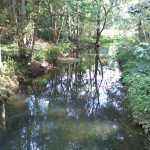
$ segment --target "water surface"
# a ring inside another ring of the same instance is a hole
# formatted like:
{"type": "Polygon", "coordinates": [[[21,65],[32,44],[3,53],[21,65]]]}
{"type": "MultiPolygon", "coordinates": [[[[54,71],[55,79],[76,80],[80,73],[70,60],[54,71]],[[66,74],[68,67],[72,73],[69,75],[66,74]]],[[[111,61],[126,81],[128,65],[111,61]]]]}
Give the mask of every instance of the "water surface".
{"type": "Polygon", "coordinates": [[[119,80],[121,74],[118,68],[106,66],[101,67],[95,55],[88,54],[90,55],[83,55],[83,59],[79,62],[58,63],[60,64],[53,72],[32,81],[29,85],[20,87],[19,91],[10,98],[9,102],[1,107],[2,116],[1,118],[0,141],[0,149],[3,150],[144,150],[144,142],[142,133],[140,129],[132,123],[131,115],[126,106],[127,105],[127,101],[124,95],[123,87],[119,80]]]}

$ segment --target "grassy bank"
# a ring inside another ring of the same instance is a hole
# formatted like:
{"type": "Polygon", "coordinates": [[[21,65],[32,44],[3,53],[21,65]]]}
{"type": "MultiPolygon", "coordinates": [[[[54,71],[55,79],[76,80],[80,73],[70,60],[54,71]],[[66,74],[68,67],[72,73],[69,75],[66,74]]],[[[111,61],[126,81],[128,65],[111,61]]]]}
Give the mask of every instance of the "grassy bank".
{"type": "Polygon", "coordinates": [[[18,87],[19,83],[17,79],[17,76],[15,75],[15,71],[13,67],[8,64],[6,67],[6,65],[2,68],[0,68],[0,104],[4,103],[13,92],[17,87],[18,87]]]}
{"type": "MultiPolygon", "coordinates": [[[[63,55],[70,52],[73,48],[73,44],[66,43],[61,43],[57,45],[47,43],[42,41],[41,41],[36,42],[36,43],[34,51],[33,50],[32,60],[23,59],[20,57],[19,48],[17,44],[15,43],[7,44],[2,44],[2,53],[3,67],[0,68],[0,104],[7,100],[10,94],[17,88],[20,83],[23,84],[30,82],[32,79],[44,74],[48,70],[50,69],[56,64],[59,57],[64,57],[63,55]]],[[[26,49],[26,56],[28,56],[30,51],[30,49],[26,49]]]]}
{"type": "Polygon", "coordinates": [[[144,129],[150,140],[150,44],[146,43],[142,43],[138,44],[133,42],[134,41],[127,41],[123,43],[120,46],[118,53],[118,61],[120,65],[122,72],[123,72],[122,77],[122,81],[127,89],[127,95],[130,101],[131,106],[133,111],[133,116],[135,120],[135,122],[141,125],[144,129]]]}

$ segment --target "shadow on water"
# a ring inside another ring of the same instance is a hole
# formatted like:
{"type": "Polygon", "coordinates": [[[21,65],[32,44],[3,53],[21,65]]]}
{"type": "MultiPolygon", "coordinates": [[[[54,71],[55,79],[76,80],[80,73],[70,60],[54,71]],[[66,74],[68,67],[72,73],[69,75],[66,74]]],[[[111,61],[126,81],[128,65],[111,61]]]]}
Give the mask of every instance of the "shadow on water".
{"type": "Polygon", "coordinates": [[[119,81],[121,73],[118,68],[111,68],[107,66],[100,67],[99,55],[95,55],[91,54],[84,54],[82,61],[70,63],[60,63],[59,69],[57,69],[48,75],[39,78],[34,80],[27,86],[20,87],[20,89],[17,94],[12,96],[7,104],[4,104],[1,109],[2,116],[0,121],[2,122],[0,132],[0,149],[5,150],[81,150],[144,150],[144,142],[142,133],[132,122],[129,111],[126,107],[126,100],[123,91],[123,87],[119,81]]]}

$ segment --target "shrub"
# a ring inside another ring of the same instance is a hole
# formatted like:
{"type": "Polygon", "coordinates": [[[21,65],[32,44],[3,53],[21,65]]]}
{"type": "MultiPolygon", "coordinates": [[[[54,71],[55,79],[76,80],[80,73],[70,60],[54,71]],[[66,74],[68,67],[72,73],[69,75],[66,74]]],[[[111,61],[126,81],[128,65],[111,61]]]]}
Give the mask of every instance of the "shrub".
{"type": "Polygon", "coordinates": [[[135,55],[137,59],[141,59],[150,60],[150,43],[141,43],[136,46],[135,47],[134,55],[135,55]]]}
{"type": "Polygon", "coordinates": [[[63,43],[59,44],[55,46],[52,47],[49,52],[47,58],[49,61],[57,61],[59,55],[66,52],[69,52],[71,48],[71,44],[69,43],[63,43]]]}
{"type": "Polygon", "coordinates": [[[113,41],[113,40],[110,36],[106,36],[102,35],[101,38],[101,42],[104,43],[108,43],[113,41]]]}
{"type": "Polygon", "coordinates": [[[147,134],[150,130],[150,120],[149,122],[150,116],[150,85],[150,64],[147,58],[149,57],[149,44],[147,43],[141,43],[135,47],[135,46],[136,45],[132,45],[130,42],[128,47],[127,45],[125,48],[119,48],[118,56],[118,60],[121,62],[120,64],[123,71],[122,78],[122,80],[128,88],[127,87],[127,92],[129,96],[130,103],[133,109],[133,118],[134,116],[136,122],[142,125],[145,130],[145,131],[147,134]],[[133,46],[131,47],[130,47],[131,45],[133,46]]]}
{"type": "Polygon", "coordinates": [[[34,50],[34,52],[32,58],[34,60],[39,61],[43,61],[47,59],[47,55],[46,51],[42,50],[34,50]]]}
{"type": "Polygon", "coordinates": [[[123,45],[121,45],[119,46],[117,56],[118,61],[122,66],[122,64],[126,64],[127,62],[135,59],[134,52],[134,45],[131,44],[127,45],[127,43],[123,45]]]}

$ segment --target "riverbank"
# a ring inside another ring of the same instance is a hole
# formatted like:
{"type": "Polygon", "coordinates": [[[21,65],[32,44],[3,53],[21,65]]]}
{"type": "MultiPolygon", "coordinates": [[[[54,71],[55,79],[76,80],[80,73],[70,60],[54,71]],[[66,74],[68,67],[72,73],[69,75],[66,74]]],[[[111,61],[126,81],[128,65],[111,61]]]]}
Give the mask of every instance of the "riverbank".
{"type": "MultiPolygon", "coordinates": [[[[0,68],[0,103],[2,103],[8,99],[9,95],[21,84],[27,83],[34,78],[35,78],[44,74],[49,70],[50,70],[55,66],[57,65],[58,61],[58,59],[72,57],[76,57],[76,43],[71,42],[69,43],[59,43],[57,44],[45,42],[41,40],[37,40],[35,44],[35,49],[33,50],[32,59],[31,61],[27,60],[31,50],[28,48],[26,48],[25,53],[25,60],[24,58],[20,58],[20,54],[18,44],[13,42],[9,43],[1,44],[2,53],[3,67],[0,68]]],[[[87,45],[86,44],[92,45],[93,40],[88,38],[86,39],[82,39],[80,45],[82,47],[87,47],[83,45],[87,45]]],[[[107,36],[102,36],[101,42],[104,43],[108,43],[113,42],[111,38],[107,36]]]]}
{"type": "Polygon", "coordinates": [[[5,114],[4,124],[6,127],[6,132],[0,134],[0,149],[9,149],[19,147],[23,150],[29,147],[32,143],[35,144],[34,149],[39,149],[43,147],[48,150],[51,146],[53,150],[64,149],[75,149],[73,148],[82,149],[118,149],[125,150],[129,149],[138,150],[143,150],[144,144],[144,139],[143,132],[134,124],[129,116],[130,112],[126,106],[125,101],[125,97],[122,84],[120,82],[120,72],[117,68],[112,69],[108,64],[103,67],[103,77],[101,70],[101,65],[95,66],[98,60],[93,49],[89,53],[86,51],[82,51],[82,57],[81,61],[61,59],[57,66],[58,70],[54,71],[36,79],[26,85],[20,86],[18,92],[10,97],[9,101],[5,104],[5,108],[6,116],[5,114]],[[35,139],[31,140],[33,136],[35,139]]]}
{"type": "MultiPolygon", "coordinates": [[[[120,65],[120,67],[122,71],[122,81],[125,86],[127,90],[127,96],[130,102],[130,105],[133,113],[132,114],[134,118],[135,122],[143,127],[145,132],[148,137],[150,143],[150,85],[150,60],[146,58],[146,54],[145,56],[146,51],[149,47],[149,45],[147,44],[141,44],[137,45],[137,44],[130,41],[126,41],[126,43],[121,44],[121,45],[118,52],[118,61],[120,65]],[[143,56],[141,51],[141,53],[137,53],[139,48],[143,48],[144,54],[143,56]]],[[[148,146],[150,147],[150,145],[148,142],[148,146]]]]}
{"type": "Polygon", "coordinates": [[[0,67],[0,104],[4,103],[20,84],[24,84],[29,83],[32,79],[40,76],[43,75],[50,70],[57,64],[58,60],[58,57],[63,58],[69,55],[72,51],[74,47],[73,43],[60,43],[56,45],[42,41],[41,42],[40,40],[36,42],[35,48],[32,55],[32,60],[28,60],[29,51],[30,50],[26,49],[26,56],[28,56],[24,58],[20,57],[19,48],[17,43],[13,43],[9,44],[8,43],[4,44],[1,45],[2,51],[3,49],[2,54],[3,66],[0,67]]]}
{"type": "Polygon", "coordinates": [[[20,84],[25,84],[29,82],[34,78],[35,78],[46,73],[46,72],[52,68],[52,67],[49,63],[45,62],[41,63],[37,61],[34,61],[26,65],[20,63],[14,62],[16,63],[15,67],[13,66],[8,65],[8,63],[0,69],[0,104],[4,103],[14,91],[18,88],[20,84]],[[19,65],[21,70],[16,69],[17,67],[18,69],[19,65]]]}
{"type": "Polygon", "coordinates": [[[3,68],[3,69],[0,70],[0,104],[4,103],[13,92],[18,87],[19,83],[17,79],[17,77],[14,73],[13,71],[9,70],[3,68]]]}

